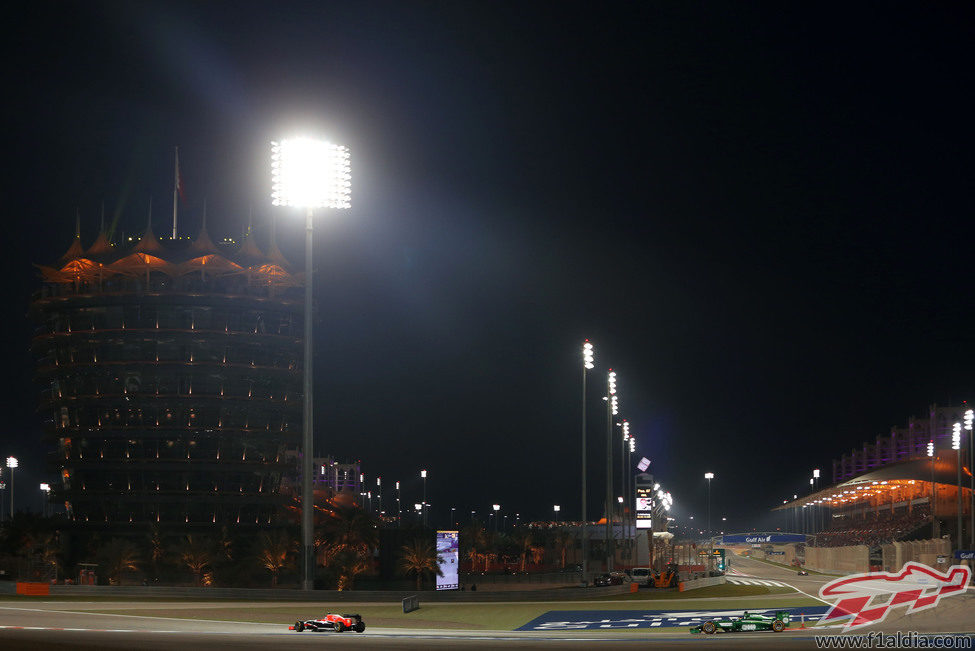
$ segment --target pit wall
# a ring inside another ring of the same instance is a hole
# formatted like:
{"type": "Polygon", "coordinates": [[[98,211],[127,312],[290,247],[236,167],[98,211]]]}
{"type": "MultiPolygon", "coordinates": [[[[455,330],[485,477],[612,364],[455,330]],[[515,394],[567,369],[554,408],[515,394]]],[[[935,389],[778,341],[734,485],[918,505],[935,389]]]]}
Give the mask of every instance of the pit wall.
{"type": "Polygon", "coordinates": [[[897,542],[882,545],[882,556],[883,570],[889,572],[898,572],[907,562],[914,561],[927,565],[940,570],[946,570],[951,563],[956,562],[951,559],[951,546],[949,540],[939,538],[930,540],[897,542]],[[938,560],[939,556],[947,557],[944,563],[939,565],[938,560]]]}
{"type": "Polygon", "coordinates": [[[838,574],[847,574],[864,573],[869,571],[869,548],[863,545],[840,547],[805,547],[805,567],[818,572],[838,574]]]}

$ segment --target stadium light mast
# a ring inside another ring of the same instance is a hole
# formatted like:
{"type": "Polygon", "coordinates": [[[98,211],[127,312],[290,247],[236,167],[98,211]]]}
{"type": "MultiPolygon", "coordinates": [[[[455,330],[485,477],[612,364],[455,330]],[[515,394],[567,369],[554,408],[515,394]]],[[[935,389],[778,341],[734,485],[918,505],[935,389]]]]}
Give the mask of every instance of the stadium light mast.
{"type": "Polygon", "coordinates": [[[612,470],[612,448],[613,416],[618,415],[618,399],[616,395],[617,375],[613,370],[609,368],[608,377],[607,423],[606,442],[606,484],[605,507],[606,526],[605,533],[606,572],[612,571],[614,562],[614,551],[612,547],[612,522],[613,502],[612,487],[613,483],[612,470]]]}
{"type": "Polygon", "coordinates": [[[705,472],[704,477],[707,481],[707,501],[708,505],[707,516],[707,523],[708,535],[710,538],[711,531],[710,527],[711,505],[711,481],[714,477],[714,472],[705,472]]]}
{"type": "Polygon", "coordinates": [[[303,380],[302,499],[302,589],[314,590],[313,490],[312,481],[314,449],[313,420],[313,329],[312,308],[313,286],[313,217],[315,208],[346,209],[351,208],[350,197],[351,180],[348,148],[325,141],[309,138],[295,138],[272,142],[271,166],[272,170],[272,205],[304,208],[306,212],[304,339],[303,380]]]}
{"type": "Polygon", "coordinates": [[[427,470],[424,469],[420,471],[420,476],[423,481],[423,500],[422,504],[423,508],[422,513],[422,522],[424,527],[428,526],[427,525],[427,513],[426,490],[426,486],[427,470]]]}
{"type": "Polygon", "coordinates": [[[969,409],[965,411],[964,418],[965,423],[964,428],[967,432],[969,455],[969,470],[971,471],[969,476],[970,492],[970,525],[969,529],[970,549],[975,549],[975,469],[975,448],[973,448],[973,422],[975,422],[975,410],[969,409]]]}
{"type": "MultiPolygon", "coordinates": [[[[623,418],[622,425],[621,450],[621,456],[620,460],[621,466],[621,472],[620,476],[621,486],[620,494],[628,500],[627,493],[626,469],[627,465],[626,452],[628,441],[630,437],[629,432],[629,424],[627,420],[623,418]]],[[[628,539],[626,527],[625,502],[620,500],[620,519],[621,527],[624,532],[623,536],[628,539]]]]}
{"type": "Polygon", "coordinates": [[[956,483],[957,495],[957,536],[956,538],[958,550],[963,547],[962,535],[961,490],[962,492],[961,479],[961,423],[957,422],[953,424],[952,441],[952,447],[956,452],[956,465],[957,479],[956,483]]]}
{"type": "Polygon", "coordinates": [[[937,519],[935,513],[936,494],[935,487],[935,473],[934,440],[932,437],[927,444],[927,455],[931,460],[931,483],[932,487],[931,500],[931,513],[933,519],[936,523],[937,519]]]}
{"type": "Polygon", "coordinates": [[[587,338],[582,347],[583,360],[582,381],[582,427],[581,472],[581,530],[582,562],[582,581],[587,583],[588,569],[587,495],[586,478],[587,467],[586,454],[587,443],[586,438],[586,387],[588,371],[594,368],[594,346],[587,338]]]}
{"type": "Polygon", "coordinates": [[[14,470],[19,466],[19,462],[17,458],[11,456],[6,459],[6,465],[10,472],[10,520],[13,521],[14,515],[14,470]]]}

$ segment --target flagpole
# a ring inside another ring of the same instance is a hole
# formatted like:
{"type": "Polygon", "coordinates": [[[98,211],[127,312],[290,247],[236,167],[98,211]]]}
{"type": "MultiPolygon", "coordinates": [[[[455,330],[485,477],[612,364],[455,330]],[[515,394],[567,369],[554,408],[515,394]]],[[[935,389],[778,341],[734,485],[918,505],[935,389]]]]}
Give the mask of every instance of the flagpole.
{"type": "Polygon", "coordinates": [[[173,202],[173,217],[172,238],[175,242],[177,235],[177,221],[178,199],[179,174],[178,153],[178,145],[175,149],[174,179],[173,202]]]}

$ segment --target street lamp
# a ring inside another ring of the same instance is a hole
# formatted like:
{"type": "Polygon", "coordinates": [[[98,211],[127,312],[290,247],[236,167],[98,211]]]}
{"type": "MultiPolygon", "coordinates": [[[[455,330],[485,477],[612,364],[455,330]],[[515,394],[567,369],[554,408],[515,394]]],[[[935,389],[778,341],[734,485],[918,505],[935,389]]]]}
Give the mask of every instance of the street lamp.
{"type": "Polygon", "coordinates": [[[397,495],[396,499],[397,503],[397,522],[398,526],[401,526],[401,508],[400,504],[401,500],[400,486],[400,482],[396,480],[395,485],[397,495]]]}
{"type": "Polygon", "coordinates": [[[313,420],[313,329],[312,308],[313,286],[313,214],[315,208],[346,209],[351,207],[350,198],[351,179],[348,148],[324,141],[308,138],[295,138],[272,142],[271,166],[272,170],[272,205],[304,208],[306,212],[304,338],[303,377],[302,500],[302,544],[303,590],[314,590],[313,493],[312,480],[314,449],[313,420]]]}
{"type": "Polygon", "coordinates": [[[501,508],[499,504],[493,504],[492,507],[493,512],[492,514],[495,519],[495,531],[497,531],[498,525],[498,513],[501,508]]]}
{"type": "Polygon", "coordinates": [[[583,581],[587,581],[588,563],[587,518],[587,498],[586,475],[587,466],[586,459],[586,383],[588,371],[594,368],[594,346],[587,338],[583,345],[582,396],[582,438],[581,461],[581,508],[582,568],[583,581]]]}
{"type": "Polygon", "coordinates": [[[426,493],[426,484],[427,472],[425,469],[420,471],[420,476],[423,481],[423,513],[422,518],[424,528],[427,526],[427,516],[426,493]]]}
{"type": "Polygon", "coordinates": [[[961,487],[961,423],[957,422],[953,424],[952,443],[952,447],[956,452],[956,461],[957,479],[956,483],[957,493],[957,548],[961,549],[963,545],[962,538],[961,487]]]}
{"type": "Polygon", "coordinates": [[[703,477],[708,481],[707,487],[708,486],[707,500],[708,498],[707,525],[708,535],[710,536],[711,531],[710,526],[710,515],[711,511],[710,502],[710,491],[711,481],[714,477],[714,473],[710,472],[706,472],[703,477]]]}
{"type": "Polygon", "coordinates": [[[456,524],[454,519],[454,515],[455,507],[451,507],[450,510],[450,516],[451,526],[452,528],[456,528],[456,524]]]}
{"type": "Polygon", "coordinates": [[[14,471],[19,465],[18,461],[15,457],[11,456],[6,459],[6,465],[10,472],[10,519],[12,522],[14,515],[14,471]]]}
{"type": "Polygon", "coordinates": [[[556,522],[558,523],[559,519],[560,507],[560,505],[554,505],[553,510],[554,510],[556,522]]]}

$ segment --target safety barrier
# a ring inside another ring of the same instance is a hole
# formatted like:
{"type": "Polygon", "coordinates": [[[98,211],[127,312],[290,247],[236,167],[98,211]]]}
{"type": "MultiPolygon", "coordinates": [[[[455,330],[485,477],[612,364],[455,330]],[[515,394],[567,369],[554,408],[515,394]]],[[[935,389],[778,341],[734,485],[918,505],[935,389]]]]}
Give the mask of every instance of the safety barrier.
{"type": "Polygon", "coordinates": [[[16,594],[36,596],[46,596],[50,594],[50,587],[48,583],[25,582],[16,582],[16,594]]]}

